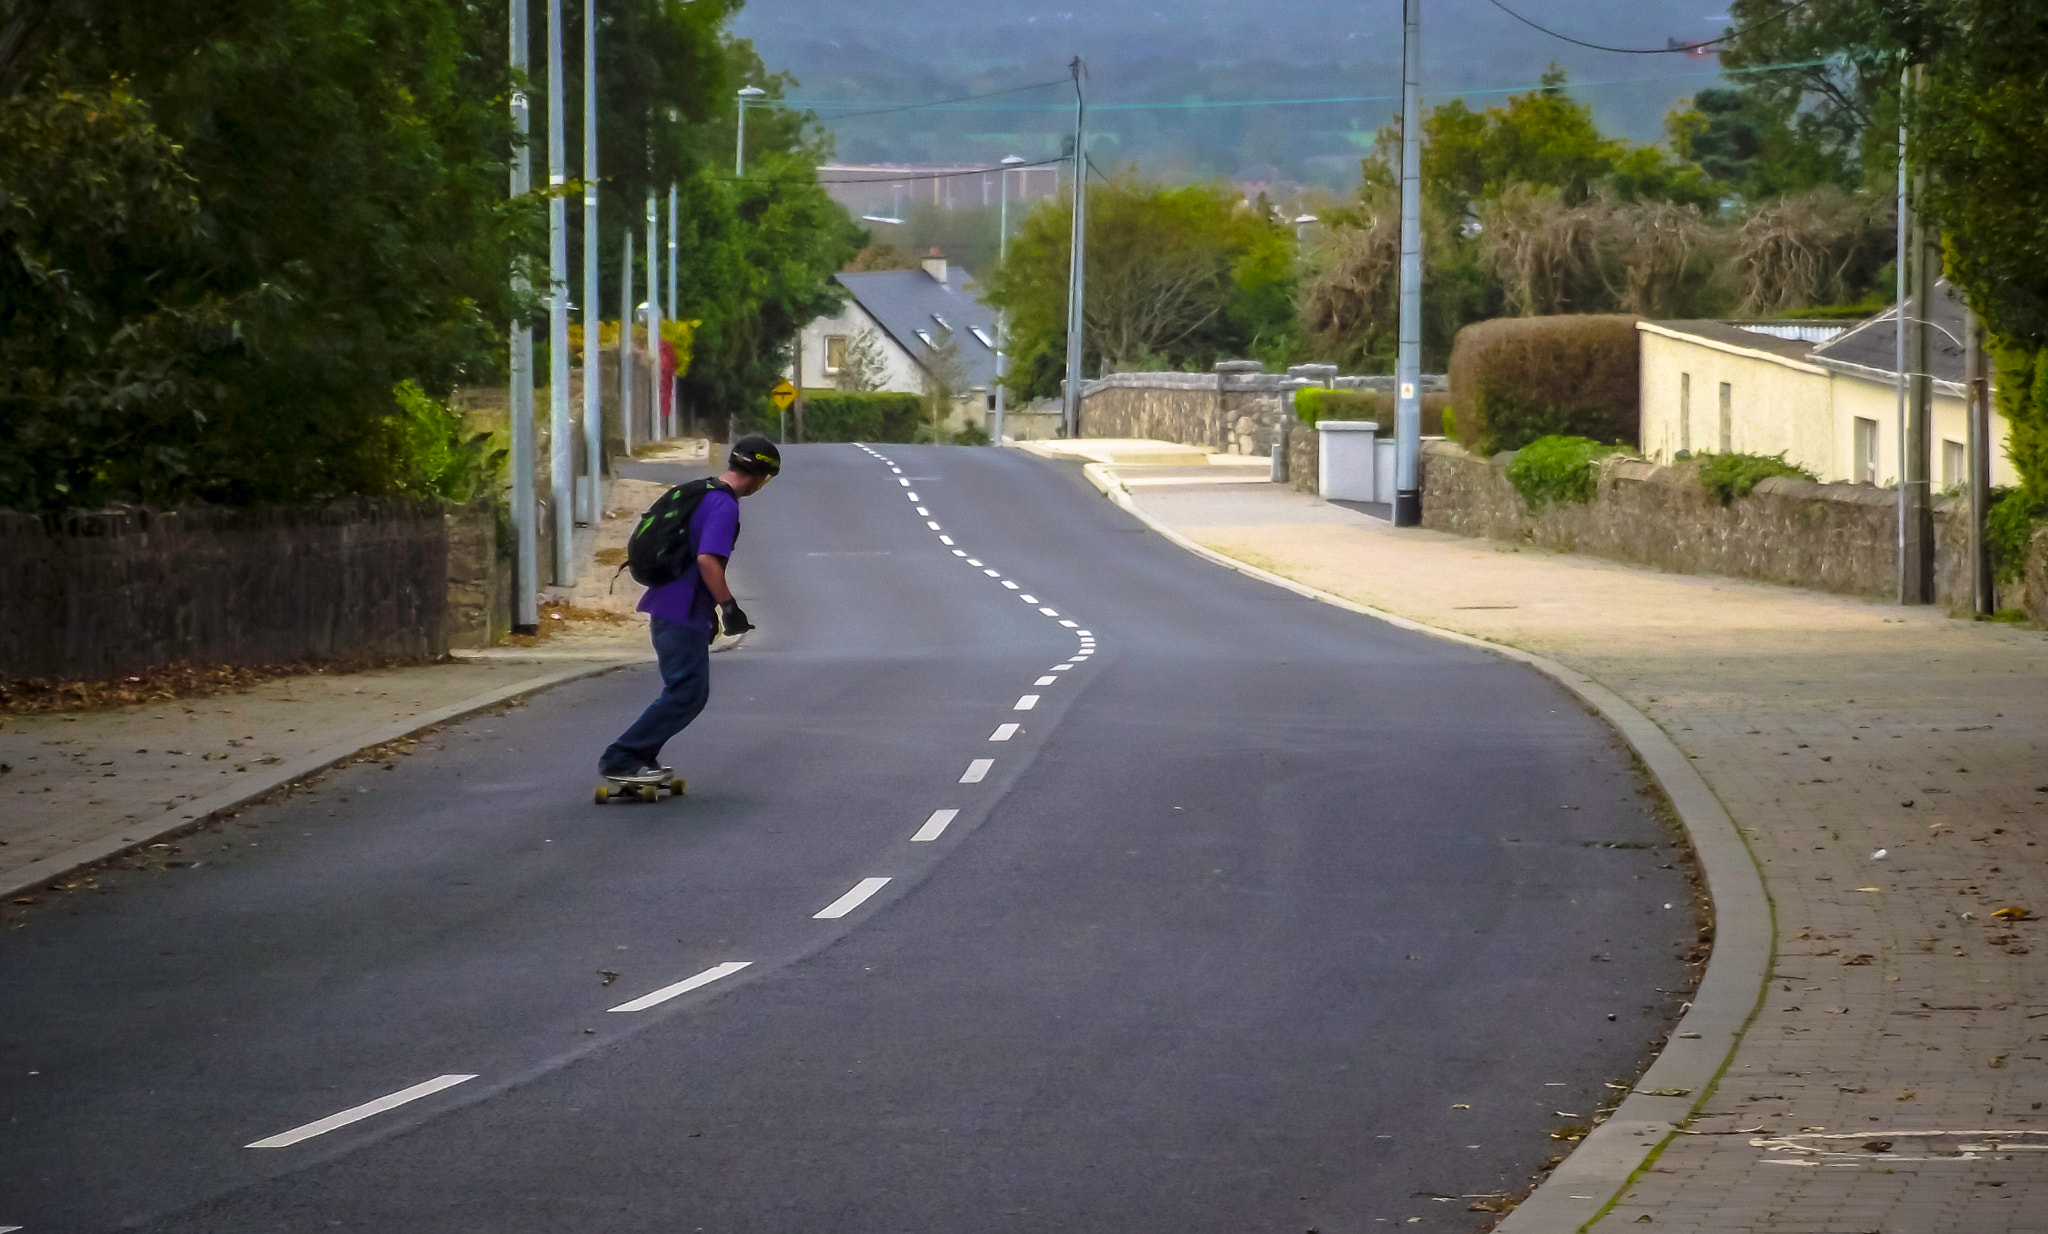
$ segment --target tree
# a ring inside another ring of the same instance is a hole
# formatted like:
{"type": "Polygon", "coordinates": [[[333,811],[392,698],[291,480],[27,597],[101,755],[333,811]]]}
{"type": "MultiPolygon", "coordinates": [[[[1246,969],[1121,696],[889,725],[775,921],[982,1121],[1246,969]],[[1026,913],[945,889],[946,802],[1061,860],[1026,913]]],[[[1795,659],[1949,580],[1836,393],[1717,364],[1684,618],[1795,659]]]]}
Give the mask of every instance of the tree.
{"type": "Polygon", "coordinates": [[[886,359],[880,338],[875,331],[864,326],[858,329],[848,340],[842,365],[837,378],[837,388],[851,392],[868,392],[878,390],[886,377],[886,359]]]}
{"type": "Polygon", "coordinates": [[[1898,0],[1733,0],[1728,7],[1732,36],[1719,48],[1722,67],[1740,74],[1741,108],[1728,108],[1724,99],[1711,100],[1728,139],[1735,140],[1737,115],[1752,127],[1761,150],[1749,167],[1744,192],[1752,198],[1807,189],[1822,183],[1881,188],[1894,171],[1898,88],[1905,46],[1894,14],[1908,8],[1898,0]]]}

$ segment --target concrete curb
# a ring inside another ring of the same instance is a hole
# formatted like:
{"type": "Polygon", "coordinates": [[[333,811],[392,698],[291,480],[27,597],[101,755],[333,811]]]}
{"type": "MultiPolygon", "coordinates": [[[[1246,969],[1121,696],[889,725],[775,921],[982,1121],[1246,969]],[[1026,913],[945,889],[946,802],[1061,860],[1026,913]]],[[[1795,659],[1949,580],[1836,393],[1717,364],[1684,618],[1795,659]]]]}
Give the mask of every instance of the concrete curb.
{"type": "Polygon", "coordinates": [[[200,827],[292,783],[345,762],[362,750],[406,737],[430,727],[466,717],[503,703],[576,680],[651,661],[651,657],[634,657],[585,664],[518,682],[359,734],[279,764],[224,791],[186,803],[174,821],[145,820],[15,870],[0,874],[0,899],[34,890],[65,876],[159,839],[200,827]]]}
{"type": "Polygon", "coordinates": [[[1756,859],[1723,805],[1672,739],[1645,715],[1596,680],[1558,661],[1386,612],[1244,563],[1190,540],[1140,510],[1108,467],[1091,463],[1082,470],[1092,485],[1151,529],[1194,554],[1276,586],[1406,629],[1478,648],[1528,665],[1556,679],[1612,724],[1643,761],[1668,796],[1698,855],[1714,910],[1715,947],[1700,986],[1666,1046],[1629,1096],[1510,1214],[1494,1227],[1496,1234],[1559,1234],[1586,1229],[1618,1201],[1625,1189],[1706,1102],[1762,1004],[1775,953],[1776,917],[1756,859]]]}

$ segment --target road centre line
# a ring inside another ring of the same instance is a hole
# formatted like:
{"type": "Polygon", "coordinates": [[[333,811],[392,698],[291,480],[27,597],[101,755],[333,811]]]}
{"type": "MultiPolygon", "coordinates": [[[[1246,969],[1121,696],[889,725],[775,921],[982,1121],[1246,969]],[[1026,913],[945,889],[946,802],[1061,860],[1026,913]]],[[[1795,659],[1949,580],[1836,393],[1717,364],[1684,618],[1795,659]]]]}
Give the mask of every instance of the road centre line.
{"type": "Polygon", "coordinates": [[[984,563],[982,561],[969,557],[967,560],[968,564],[977,567],[983,567],[984,563]]]}
{"type": "Polygon", "coordinates": [[[935,811],[911,838],[911,842],[929,842],[937,839],[951,822],[958,816],[959,811],[955,809],[940,809],[935,811]]]}
{"type": "Polygon", "coordinates": [[[921,516],[929,516],[929,510],[922,506],[916,507],[916,513],[921,516]]]}
{"type": "Polygon", "coordinates": [[[1024,603],[1036,605],[1038,601],[1036,597],[1028,594],[1019,597],[1024,603]]]}
{"type": "Polygon", "coordinates": [[[953,551],[955,556],[964,558],[967,554],[964,550],[954,549],[953,551]]]}
{"type": "Polygon", "coordinates": [[[964,784],[969,783],[979,783],[983,781],[993,765],[994,759],[981,758],[972,760],[959,782],[964,784]]]}
{"type": "Polygon", "coordinates": [[[440,1076],[377,1099],[246,1145],[250,1149],[283,1148],[326,1133],[398,1107],[475,1078],[475,1074],[449,1074],[440,1076]]]}
{"type": "Polygon", "coordinates": [[[1039,677],[1035,680],[1034,685],[1042,687],[1054,684],[1059,680],[1057,677],[1047,675],[1039,677]]]}
{"type": "Polygon", "coordinates": [[[915,491],[906,492],[906,497],[914,503],[921,502],[921,498],[915,491]]]}
{"type": "Polygon", "coordinates": [[[1049,617],[1057,618],[1059,614],[1056,610],[1049,607],[1040,607],[1040,613],[1049,617]]]}
{"type": "Polygon", "coordinates": [[[929,529],[936,531],[942,530],[940,524],[934,521],[928,521],[927,525],[929,529]]]}
{"type": "Polygon", "coordinates": [[[1070,658],[1069,664],[1085,662],[1088,656],[1084,653],[1070,658]]]}
{"type": "Polygon", "coordinates": [[[643,1011],[751,966],[752,961],[727,961],[681,981],[661,988],[641,997],[608,1009],[613,1013],[643,1011]]]}
{"type": "Polygon", "coordinates": [[[954,544],[954,541],[949,536],[941,535],[940,539],[942,543],[950,546],[954,544]]]}
{"type": "Polygon", "coordinates": [[[1052,667],[1049,671],[1055,673],[1070,671],[1073,666],[1071,663],[1063,663],[1052,667]]]}
{"type": "Polygon", "coordinates": [[[899,484],[907,489],[910,487],[910,481],[907,479],[899,479],[899,484]]]}
{"type": "Polygon", "coordinates": [[[847,892],[825,908],[814,915],[814,919],[837,919],[846,916],[872,896],[891,880],[887,877],[871,877],[863,879],[847,892]]]}
{"type": "Polygon", "coordinates": [[[1004,742],[1010,740],[1022,727],[1016,723],[1006,723],[1001,725],[990,735],[989,742],[1004,742]]]}
{"type": "Polygon", "coordinates": [[[1004,580],[1003,585],[1007,589],[1017,590],[1019,585],[1012,581],[1004,580]]]}
{"type": "Polygon", "coordinates": [[[992,568],[984,568],[984,574],[993,578],[1000,578],[1000,572],[992,568]]]}
{"type": "Polygon", "coordinates": [[[1041,696],[1033,694],[1028,694],[1020,697],[1012,710],[1025,711],[1034,709],[1039,701],[1041,696]]]}
{"type": "Polygon", "coordinates": [[[1071,628],[1075,627],[1077,623],[1064,619],[1059,623],[1065,627],[1071,628]]]}

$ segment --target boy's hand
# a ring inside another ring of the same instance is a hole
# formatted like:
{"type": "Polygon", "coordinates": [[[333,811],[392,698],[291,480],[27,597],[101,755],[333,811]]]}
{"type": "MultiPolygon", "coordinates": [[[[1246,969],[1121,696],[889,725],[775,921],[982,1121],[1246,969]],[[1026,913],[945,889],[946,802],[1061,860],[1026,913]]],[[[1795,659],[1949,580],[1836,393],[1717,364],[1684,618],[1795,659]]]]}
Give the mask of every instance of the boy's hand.
{"type": "Polygon", "coordinates": [[[755,628],[745,613],[734,599],[718,605],[717,611],[719,622],[724,634],[729,637],[737,636],[755,628]]]}

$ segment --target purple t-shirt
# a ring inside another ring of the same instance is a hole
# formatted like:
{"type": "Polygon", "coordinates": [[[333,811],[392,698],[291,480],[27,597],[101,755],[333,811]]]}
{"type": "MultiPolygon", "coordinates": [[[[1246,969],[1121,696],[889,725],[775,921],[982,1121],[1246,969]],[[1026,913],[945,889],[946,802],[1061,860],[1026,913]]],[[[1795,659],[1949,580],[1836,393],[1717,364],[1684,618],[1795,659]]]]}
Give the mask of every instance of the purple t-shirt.
{"type": "MultiPolygon", "coordinates": [[[[699,566],[693,555],[684,574],[673,581],[647,590],[638,606],[639,610],[685,626],[709,639],[713,635],[715,602],[701,578],[699,566]]],[[[725,559],[731,556],[739,527],[738,498],[720,489],[705,494],[690,518],[690,537],[697,554],[709,553],[725,559]]]]}

